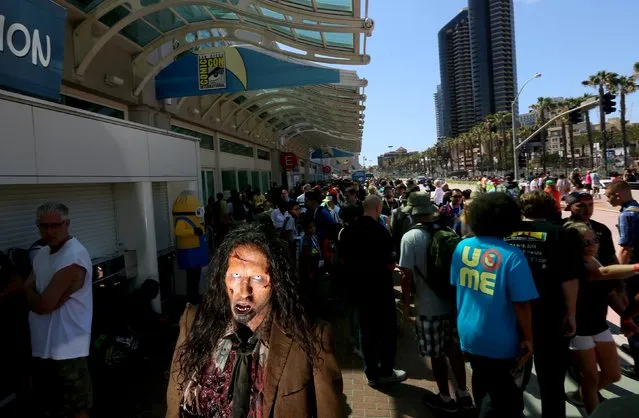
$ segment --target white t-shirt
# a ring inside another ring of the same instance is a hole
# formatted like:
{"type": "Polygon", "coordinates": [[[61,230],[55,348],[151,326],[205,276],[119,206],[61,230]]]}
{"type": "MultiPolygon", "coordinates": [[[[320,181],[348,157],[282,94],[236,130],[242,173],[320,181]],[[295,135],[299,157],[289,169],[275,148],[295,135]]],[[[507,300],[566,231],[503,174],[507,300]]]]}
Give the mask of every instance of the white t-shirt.
{"type": "Polygon", "coordinates": [[[61,306],[49,314],[41,315],[33,312],[29,312],[29,321],[31,334],[32,356],[45,359],[63,360],[89,356],[92,317],[93,309],[92,286],[92,264],[89,254],[84,246],[76,238],[70,238],[57,253],[51,254],[48,246],[44,247],[39,251],[34,260],[34,273],[37,292],[41,294],[47,288],[55,273],[64,268],[75,264],[84,268],[86,272],[83,287],[77,291],[61,306]]]}
{"type": "MultiPolygon", "coordinates": [[[[400,267],[412,270],[416,290],[415,299],[415,305],[420,316],[438,316],[445,315],[452,312],[453,308],[452,304],[441,300],[428,286],[423,278],[414,270],[415,265],[422,274],[428,274],[427,269],[427,252],[431,237],[429,233],[421,229],[411,229],[404,234],[401,241],[400,259],[399,264],[400,267]]],[[[440,278],[443,280],[448,280],[448,278],[440,278]]]]}
{"type": "Polygon", "coordinates": [[[535,177],[530,183],[530,187],[529,185],[531,191],[538,190],[539,186],[538,185],[538,181],[535,177]]]}
{"type": "Polygon", "coordinates": [[[439,187],[435,189],[434,196],[434,203],[437,205],[441,205],[443,201],[444,194],[445,194],[441,187],[439,187]]]}
{"type": "Polygon", "coordinates": [[[283,223],[282,229],[285,231],[292,231],[292,233],[291,240],[295,240],[298,236],[297,228],[295,219],[291,216],[287,215],[283,223]]]}
{"type": "Polygon", "coordinates": [[[282,212],[279,208],[276,209],[272,211],[271,217],[273,224],[276,229],[282,229],[284,221],[288,213],[287,211],[282,212]]]}

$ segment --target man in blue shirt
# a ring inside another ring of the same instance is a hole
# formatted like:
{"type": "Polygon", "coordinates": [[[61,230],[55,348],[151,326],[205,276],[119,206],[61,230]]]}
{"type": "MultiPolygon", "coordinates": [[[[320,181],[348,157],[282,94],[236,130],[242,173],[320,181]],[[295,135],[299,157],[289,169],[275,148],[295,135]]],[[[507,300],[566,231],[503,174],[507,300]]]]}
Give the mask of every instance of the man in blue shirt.
{"type": "Polygon", "coordinates": [[[513,233],[521,221],[520,211],[515,201],[503,192],[481,194],[470,203],[467,215],[468,224],[475,236],[459,243],[454,254],[451,269],[451,284],[457,287],[458,330],[462,349],[470,360],[473,371],[473,393],[480,417],[520,417],[523,411],[523,371],[533,352],[531,313],[530,301],[539,297],[525,255],[518,249],[504,242],[504,238],[513,233]]]}
{"type": "MultiPolygon", "coordinates": [[[[620,213],[618,219],[619,241],[620,250],[617,255],[620,264],[630,264],[639,262],[639,203],[633,198],[630,185],[625,181],[616,181],[609,185],[605,195],[611,205],[620,207],[620,213]]],[[[635,300],[639,294],[639,281],[635,278],[627,280],[626,291],[629,303],[625,312],[621,317],[622,330],[631,332],[635,330],[632,321],[639,311],[639,305],[635,300]]],[[[629,338],[629,351],[634,361],[634,366],[621,365],[621,371],[625,376],[639,381],[639,335],[635,334],[629,338]]]]}

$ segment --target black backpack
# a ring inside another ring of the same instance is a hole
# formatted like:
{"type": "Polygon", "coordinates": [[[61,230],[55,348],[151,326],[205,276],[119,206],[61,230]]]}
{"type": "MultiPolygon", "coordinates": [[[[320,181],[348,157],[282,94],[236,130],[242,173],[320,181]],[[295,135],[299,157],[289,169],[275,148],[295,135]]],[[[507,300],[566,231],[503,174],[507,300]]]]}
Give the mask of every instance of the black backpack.
{"type": "Polygon", "coordinates": [[[420,229],[430,233],[431,239],[427,251],[427,271],[423,272],[415,265],[413,270],[441,300],[453,300],[455,296],[455,289],[450,283],[450,269],[454,252],[458,243],[463,239],[451,229],[447,227],[435,228],[431,225],[417,224],[410,229],[420,229]]]}

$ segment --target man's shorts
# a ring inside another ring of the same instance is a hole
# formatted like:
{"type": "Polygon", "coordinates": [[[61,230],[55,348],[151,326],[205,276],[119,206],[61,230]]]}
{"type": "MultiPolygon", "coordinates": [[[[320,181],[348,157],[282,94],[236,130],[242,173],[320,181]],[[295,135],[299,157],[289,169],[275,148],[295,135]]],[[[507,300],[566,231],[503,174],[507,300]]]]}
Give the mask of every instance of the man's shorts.
{"type": "Polygon", "coordinates": [[[85,410],[89,410],[93,405],[92,386],[86,357],[72,359],[60,360],[33,358],[33,383],[34,399],[38,403],[34,406],[44,417],[72,417],[85,410]]]}
{"type": "Polygon", "coordinates": [[[456,324],[456,317],[452,314],[437,316],[420,316],[415,323],[415,330],[418,346],[421,356],[435,358],[444,355],[451,344],[459,344],[459,339],[456,324]]]}

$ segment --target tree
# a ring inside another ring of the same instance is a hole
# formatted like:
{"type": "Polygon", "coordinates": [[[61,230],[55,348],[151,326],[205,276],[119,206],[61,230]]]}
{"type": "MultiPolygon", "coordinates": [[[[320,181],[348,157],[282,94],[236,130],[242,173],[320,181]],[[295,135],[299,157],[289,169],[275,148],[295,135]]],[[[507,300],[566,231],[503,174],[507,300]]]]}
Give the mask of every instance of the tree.
{"type": "Polygon", "coordinates": [[[488,138],[488,151],[490,164],[490,168],[489,168],[492,174],[495,170],[494,159],[494,140],[493,133],[497,131],[497,126],[495,116],[494,114],[488,114],[484,123],[485,128],[488,138]]]}
{"type": "MultiPolygon", "coordinates": [[[[589,147],[590,155],[590,168],[593,169],[595,168],[594,157],[595,159],[594,152],[594,144],[592,132],[592,126],[590,118],[590,110],[586,110],[584,113],[585,115],[585,119],[587,134],[587,138],[589,147]]],[[[591,100],[596,96],[587,93],[582,96],[582,101],[585,102],[591,100]]]]}
{"type": "MultiPolygon", "coordinates": [[[[600,100],[599,104],[600,112],[600,126],[603,150],[604,161],[607,159],[605,158],[608,146],[605,129],[605,113],[603,107],[603,97],[606,91],[605,90],[616,84],[616,79],[618,78],[618,74],[613,72],[609,72],[602,70],[591,76],[586,80],[582,81],[582,85],[596,89],[600,100]]],[[[604,164],[604,168],[607,175],[607,164],[605,161],[604,164]]]]}
{"type": "MultiPolygon", "coordinates": [[[[574,127],[572,122],[569,117],[566,119],[568,123],[568,131],[570,146],[571,167],[574,171],[576,165],[575,152],[574,131],[574,127]]],[[[566,106],[566,110],[574,108],[580,106],[582,102],[582,98],[567,98],[564,102],[566,106]]],[[[583,154],[583,147],[582,149],[582,156],[583,154]]]]}
{"type": "Polygon", "coordinates": [[[624,168],[628,168],[628,143],[626,129],[626,96],[635,92],[639,89],[639,87],[636,83],[634,77],[621,75],[617,78],[615,86],[611,86],[611,92],[619,94],[620,112],[620,125],[624,159],[624,168]]]}
{"type": "MultiPolygon", "coordinates": [[[[568,151],[567,142],[568,144],[566,129],[566,123],[568,119],[567,115],[565,115],[556,120],[559,122],[561,129],[561,143],[563,150],[563,160],[560,159],[561,165],[564,169],[564,172],[567,167],[568,155],[568,151]]],[[[560,114],[568,110],[570,104],[569,104],[568,100],[562,100],[564,101],[554,102],[553,109],[557,109],[560,114]]]]}
{"type": "MultiPolygon", "coordinates": [[[[539,97],[536,104],[531,105],[530,109],[537,114],[537,126],[542,126],[546,123],[547,119],[546,117],[549,111],[554,107],[554,103],[553,99],[546,97],[539,97]]],[[[542,146],[541,156],[541,160],[540,162],[543,168],[544,172],[546,171],[546,153],[547,129],[544,129],[540,134],[541,148],[542,146]]]]}
{"type": "Polygon", "coordinates": [[[483,150],[483,145],[487,140],[487,132],[485,124],[479,123],[473,127],[470,131],[476,139],[479,146],[479,150],[480,156],[479,154],[481,165],[480,174],[483,174],[483,172],[488,170],[491,164],[485,160],[485,156],[483,150]]]}
{"type": "Polygon", "coordinates": [[[508,156],[508,152],[507,129],[507,122],[511,120],[511,113],[505,111],[501,111],[493,114],[493,121],[497,129],[500,134],[501,140],[500,139],[501,145],[499,148],[499,165],[501,170],[506,170],[506,163],[508,156]]]}
{"type": "Polygon", "coordinates": [[[636,77],[634,78],[639,78],[639,62],[635,62],[633,66],[633,75],[636,77]]]}

